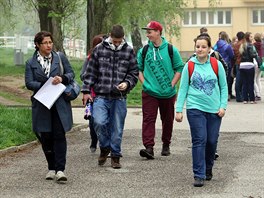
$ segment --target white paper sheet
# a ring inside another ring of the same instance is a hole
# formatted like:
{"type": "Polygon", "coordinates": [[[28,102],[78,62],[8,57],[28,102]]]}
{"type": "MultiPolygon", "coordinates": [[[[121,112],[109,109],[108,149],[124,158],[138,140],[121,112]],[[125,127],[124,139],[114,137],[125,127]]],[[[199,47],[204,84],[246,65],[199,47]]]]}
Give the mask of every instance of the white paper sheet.
{"type": "Polygon", "coordinates": [[[49,109],[52,107],[55,102],[63,92],[66,88],[62,83],[56,84],[58,85],[53,85],[52,83],[53,77],[50,77],[47,81],[38,91],[34,96],[34,98],[35,98],[49,109]]]}

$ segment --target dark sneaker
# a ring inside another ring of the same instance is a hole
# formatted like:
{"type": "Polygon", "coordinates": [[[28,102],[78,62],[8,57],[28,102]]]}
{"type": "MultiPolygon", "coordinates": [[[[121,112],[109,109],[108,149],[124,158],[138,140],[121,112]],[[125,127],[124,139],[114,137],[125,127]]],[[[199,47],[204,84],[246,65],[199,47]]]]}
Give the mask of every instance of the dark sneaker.
{"type": "Polygon", "coordinates": [[[96,151],[96,147],[90,147],[90,149],[91,153],[95,153],[96,151]]]}
{"type": "Polygon", "coordinates": [[[111,157],[111,164],[112,168],[117,169],[121,168],[122,167],[120,163],[120,157],[111,157]]]}
{"type": "Polygon", "coordinates": [[[145,149],[141,149],[140,152],[140,156],[142,157],[146,157],[148,159],[154,159],[154,153],[153,148],[149,148],[145,149]]]}
{"type": "Polygon", "coordinates": [[[100,148],[101,152],[99,157],[98,160],[98,165],[102,166],[103,165],[104,165],[107,159],[109,152],[110,154],[110,149],[108,148],[100,148]]]}
{"type": "Polygon", "coordinates": [[[170,149],[169,145],[166,145],[164,143],[162,148],[161,155],[164,156],[169,156],[170,154],[170,149]]]}
{"type": "Polygon", "coordinates": [[[193,186],[196,187],[202,187],[204,184],[204,179],[198,177],[194,177],[194,181],[193,186]]]}
{"type": "Polygon", "coordinates": [[[212,171],[212,169],[207,169],[206,172],[206,180],[209,181],[211,180],[213,176],[212,171]]]}
{"type": "Polygon", "coordinates": [[[236,96],[232,95],[231,96],[230,98],[232,99],[236,99],[236,96]]]}
{"type": "Polygon", "coordinates": [[[219,155],[216,151],[215,155],[214,160],[218,160],[216,159],[219,158],[219,155]]]}

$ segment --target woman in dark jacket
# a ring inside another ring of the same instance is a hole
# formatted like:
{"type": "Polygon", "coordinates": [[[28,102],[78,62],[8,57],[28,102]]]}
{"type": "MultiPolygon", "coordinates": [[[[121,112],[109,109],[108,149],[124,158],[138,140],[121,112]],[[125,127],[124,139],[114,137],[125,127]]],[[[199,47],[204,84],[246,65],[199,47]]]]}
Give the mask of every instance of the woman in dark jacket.
{"type": "Polygon", "coordinates": [[[61,53],[60,54],[64,69],[64,74],[60,76],[60,66],[58,54],[52,50],[53,46],[53,39],[51,33],[42,31],[35,35],[34,41],[36,50],[33,55],[33,57],[26,62],[25,79],[25,84],[28,89],[33,91],[33,95],[31,96],[32,108],[32,123],[33,129],[40,141],[48,164],[48,172],[46,176],[46,180],[51,180],[56,179],[57,182],[64,182],[68,180],[64,173],[66,161],[66,155],[67,145],[65,133],[71,129],[73,124],[71,104],[68,100],[67,102],[62,95],[57,99],[53,106],[49,109],[33,97],[37,92],[45,83],[50,77],[53,77],[52,83],[57,84],[61,83],[67,85],[74,77],[74,73],[69,62],[65,56],[61,53]]]}
{"type": "Polygon", "coordinates": [[[242,84],[243,90],[243,98],[244,104],[246,104],[250,101],[251,105],[255,103],[254,86],[255,66],[253,62],[253,59],[257,57],[257,53],[253,44],[253,36],[251,32],[246,32],[245,35],[245,39],[243,43],[240,47],[239,51],[241,55],[240,70],[242,84]]]}
{"type": "Polygon", "coordinates": [[[234,98],[234,96],[232,94],[232,87],[234,79],[231,74],[232,74],[231,69],[232,71],[232,64],[231,64],[234,57],[234,53],[232,47],[229,43],[229,37],[227,33],[223,31],[219,33],[219,39],[216,44],[215,47],[216,48],[215,50],[219,52],[227,65],[228,65],[227,80],[228,84],[228,88],[229,100],[234,98]]]}

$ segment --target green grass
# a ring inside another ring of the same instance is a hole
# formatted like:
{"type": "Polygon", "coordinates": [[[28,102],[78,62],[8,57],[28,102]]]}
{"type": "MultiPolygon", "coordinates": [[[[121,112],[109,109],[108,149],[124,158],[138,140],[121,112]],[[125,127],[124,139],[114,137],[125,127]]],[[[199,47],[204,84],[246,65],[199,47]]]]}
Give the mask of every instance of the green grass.
{"type": "Polygon", "coordinates": [[[30,108],[17,108],[5,107],[1,105],[0,106],[0,149],[6,148],[12,146],[20,145],[34,140],[36,139],[35,135],[32,131],[31,126],[32,123],[31,110],[30,108]]]}
{"type": "MultiPolygon", "coordinates": [[[[0,48],[0,76],[6,76],[23,77],[24,79],[25,65],[18,66],[14,65],[14,49],[6,48],[0,48]]],[[[141,83],[138,82],[138,83],[135,88],[131,91],[127,98],[127,102],[128,106],[140,106],[141,104],[141,83]]],[[[84,60],[82,59],[73,58],[69,58],[69,60],[75,73],[75,78],[80,85],[82,84],[81,80],[80,79],[80,73],[84,60]]],[[[30,102],[31,101],[27,101],[18,97],[13,97],[13,95],[5,93],[0,93],[0,97],[1,96],[7,99],[11,99],[18,102],[29,106],[30,102]]],[[[24,55],[24,62],[31,57],[34,51],[32,50],[27,52],[29,53],[24,55]]],[[[80,97],[77,100],[72,102],[73,106],[78,106],[82,105],[82,103],[80,97]]],[[[24,85],[21,85],[22,88],[25,88],[24,85]]]]}
{"type": "MultiPolygon", "coordinates": [[[[31,109],[24,107],[17,108],[11,107],[7,107],[0,105],[0,149],[6,148],[12,146],[20,145],[31,141],[36,139],[35,135],[32,131],[32,126],[31,109]]],[[[0,76],[11,76],[15,78],[18,77],[24,77],[25,65],[16,66],[14,63],[14,49],[0,48],[0,76]]],[[[141,106],[141,83],[138,82],[136,86],[130,93],[128,96],[127,101],[128,106],[141,106]]],[[[75,73],[76,79],[81,86],[80,73],[84,60],[74,58],[70,58],[69,60],[75,73]]],[[[30,100],[28,100],[18,97],[13,94],[5,92],[0,92],[0,96],[6,99],[18,102],[27,106],[30,106],[31,104],[30,100]]],[[[81,96],[73,102],[73,106],[78,105],[78,106],[82,105],[81,96]]],[[[31,57],[33,53],[33,50],[28,52],[28,54],[24,55],[24,64],[27,59],[31,57]]],[[[26,89],[24,83],[21,87],[26,89]]]]}

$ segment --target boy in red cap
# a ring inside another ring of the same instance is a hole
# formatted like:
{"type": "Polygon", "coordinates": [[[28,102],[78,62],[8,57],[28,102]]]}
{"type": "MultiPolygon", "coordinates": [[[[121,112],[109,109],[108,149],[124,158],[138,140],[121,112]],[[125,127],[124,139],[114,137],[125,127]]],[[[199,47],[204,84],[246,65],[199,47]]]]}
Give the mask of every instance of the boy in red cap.
{"type": "Polygon", "coordinates": [[[162,139],[163,145],[161,153],[162,156],[166,156],[170,155],[170,147],[174,118],[174,106],[176,98],[176,91],[175,86],[180,78],[184,63],[183,62],[178,50],[172,46],[173,55],[171,59],[168,48],[169,44],[165,38],[161,36],[163,28],[159,22],[155,21],[151,21],[146,27],[142,28],[146,30],[146,35],[149,39],[148,43],[148,47],[146,52],[146,56],[142,57],[143,48],[139,50],[137,56],[139,71],[139,79],[143,86],[142,97],[142,109],[143,113],[142,134],[142,138],[145,149],[140,149],[140,156],[149,159],[154,159],[154,152],[153,148],[155,144],[154,140],[155,138],[155,126],[158,110],[159,109],[162,122],[162,139]]]}

